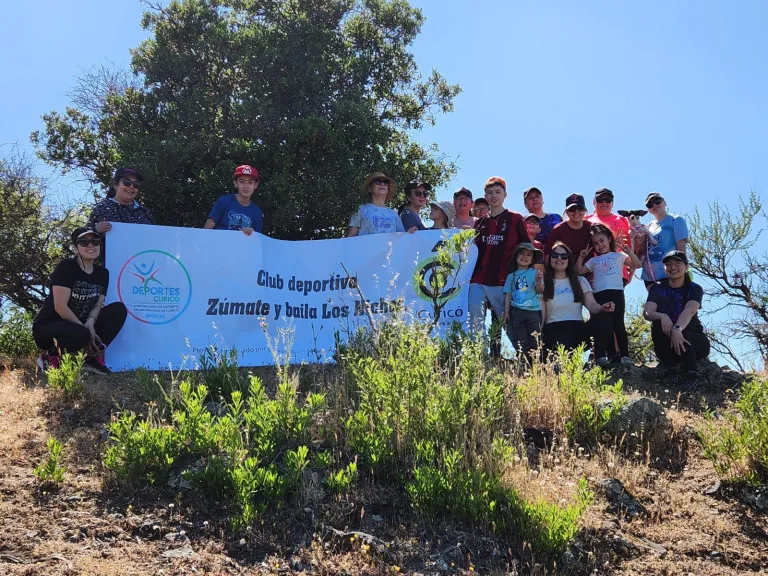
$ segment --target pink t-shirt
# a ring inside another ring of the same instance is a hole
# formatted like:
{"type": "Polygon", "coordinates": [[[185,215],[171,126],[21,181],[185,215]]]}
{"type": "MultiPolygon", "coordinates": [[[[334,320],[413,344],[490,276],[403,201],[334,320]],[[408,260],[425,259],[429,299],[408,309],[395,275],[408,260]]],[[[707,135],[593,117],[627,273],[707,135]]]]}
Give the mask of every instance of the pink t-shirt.
{"type": "MultiPolygon", "coordinates": [[[[587,216],[586,221],[591,224],[598,223],[605,225],[612,231],[615,238],[620,232],[624,235],[625,242],[629,243],[629,223],[627,218],[616,214],[611,213],[610,215],[603,217],[599,216],[596,212],[587,216]]],[[[624,267],[623,276],[625,280],[629,281],[630,276],[629,267],[624,267]]]]}

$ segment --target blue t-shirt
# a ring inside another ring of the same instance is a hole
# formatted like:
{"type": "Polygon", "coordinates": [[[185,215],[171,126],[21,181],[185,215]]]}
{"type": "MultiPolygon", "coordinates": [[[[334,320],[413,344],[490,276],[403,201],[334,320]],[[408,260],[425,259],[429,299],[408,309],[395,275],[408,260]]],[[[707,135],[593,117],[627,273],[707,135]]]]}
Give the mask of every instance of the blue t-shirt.
{"type": "Polygon", "coordinates": [[[659,221],[653,221],[647,226],[651,235],[658,243],[655,247],[649,243],[647,257],[643,264],[642,279],[648,281],[657,281],[666,277],[662,260],[663,256],[668,252],[675,249],[678,241],[688,238],[688,229],[685,220],[680,216],[669,215],[659,221]]]}
{"type": "Polygon", "coordinates": [[[236,194],[229,194],[219,198],[214,205],[208,217],[215,222],[214,229],[225,230],[240,230],[251,227],[255,232],[261,233],[263,225],[263,212],[257,205],[252,202],[246,206],[241,205],[237,199],[236,194]]]}
{"type": "Polygon", "coordinates": [[[536,240],[545,244],[549,235],[554,227],[562,221],[562,217],[555,213],[546,213],[544,217],[540,222],[540,232],[536,236],[536,240]]]}
{"type": "Polygon", "coordinates": [[[510,303],[511,307],[534,311],[541,310],[541,304],[538,293],[536,291],[536,270],[532,267],[526,270],[518,270],[508,275],[503,289],[503,293],[511,293],[511,299],[510,303]]]}
{"type": "Polygon", "coordinates": [[[395,209],[380,206],[370,203],[361,206],[351,215],[349,223],[349,227],[355,227],[359,229],[358,234],[359,236],[381,233],[405,232],[403,224],[395,209]]]}
{"type": "Polygon", "coordinates": [[[406,231],[410,229],[415,226],[420,230],[425,230],[427,229],[424,223],[419,214],[406,207],[400,212],[400,216],[403,226],[406,231]]]}

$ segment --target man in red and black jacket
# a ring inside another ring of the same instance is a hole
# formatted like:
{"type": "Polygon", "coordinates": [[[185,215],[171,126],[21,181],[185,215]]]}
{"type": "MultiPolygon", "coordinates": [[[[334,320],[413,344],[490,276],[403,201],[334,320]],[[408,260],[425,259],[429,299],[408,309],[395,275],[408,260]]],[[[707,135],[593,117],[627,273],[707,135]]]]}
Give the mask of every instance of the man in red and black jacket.
{"type": "Polygon", "coordinates": [[[518,213],[505,209],[503,204],[507,195],[505,180],[499,177],[490,177],[484,185],[485,197],[490,207],[489,216],[478,219],[475,225],[478,256],[470,284],[468,310],[470,329],[474,334],[483,334],[487,307],[490,306],[497,317],[504,318],[504,295],[502,291],[508,274],[508,265],[518,244],[529,241],[528,233],[523,217],[518,213]]]}

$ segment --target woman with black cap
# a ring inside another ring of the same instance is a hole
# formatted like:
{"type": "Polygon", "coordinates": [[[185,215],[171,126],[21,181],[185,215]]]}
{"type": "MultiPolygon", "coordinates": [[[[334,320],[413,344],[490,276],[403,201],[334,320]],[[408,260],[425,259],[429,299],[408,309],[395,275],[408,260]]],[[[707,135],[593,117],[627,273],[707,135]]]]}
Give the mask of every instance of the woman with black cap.
{"type": "Polygon", "coordinates": [[[109,271],[94,263],[100,255],[102,236],[92,228],[82,227],[74,230],[71,236],[76,256],[60,261],[50,278],[50,291],[32,326],[33,338],[43,353],[38,359],[38,366],[42,369],[59,366],[59,352],[73,353],[86,350],[86,363],[102,372],[110,372],[104,362],[103,351],[114,339],[122,328],[127,316],[127,311],[122,301],[103,306],[109,282],[109,271]]]}
{"type": "Polygon", "coordinates": [[[662,262],[666,277],[660,281],[651,285],[644,311],[645,319],[652,322],[651,333],[655,352],[661,366],[665,367],[668,377],[677,377],[678,365],[682,365],[683,373],[683,389],[689,391],[694,390],[697,386],[697,361],[706,358],[710,351],[710,343],[697,314],[701,308],[703,296],[703,288],[692,281],[688,273],[688,260],[684,251],[672,250],[663,255],[662,262]]]}
{"type": "Polygon", "coordinates": [[[116,170],[111,184],[112,188],[105,199],[95,205],[88,221],[88,227],[102,235],[112,229],[112,222],[146,224],[156,224],[150,211],[135,199],[145,178],[134,169],[127,167],[121,167],[116,170]]]}

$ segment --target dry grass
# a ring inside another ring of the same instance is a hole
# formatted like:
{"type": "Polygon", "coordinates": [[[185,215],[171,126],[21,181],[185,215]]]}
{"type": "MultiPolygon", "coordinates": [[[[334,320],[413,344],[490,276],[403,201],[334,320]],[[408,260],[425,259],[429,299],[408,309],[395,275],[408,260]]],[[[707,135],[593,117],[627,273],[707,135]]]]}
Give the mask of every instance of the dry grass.
{"type": "MultiPolygon", "coordinates": [[[[385,493],[368,484],[360,487],[359,493],[345,501],[302,508],[277,512],[240,541],[229,536],[215,502],[200,502],[168,490],[119,492],[100,464],[104,427],[117,405],[142,411],[133,375],[87,376],[85,400],[73,409],[60,403],[53,393],[41,386],[28,368],[0,374],[0,508],[0,575],[202,574],[223,575],[262,573],[362,574],[437,573],[442,567],[453,573],[542,573],[522,566],[499,541],[456,525],[427,530],[409,511],[403,495],[385,493]],[[45,441],[52,434],[64,444],[65,484],[58,493],[40,494],[32,470],[45,453],[45,441]],[[315,534],[315,526],[323,524],[371,533],[392,545],[384,556],[361,545],[315,534]],[[195,554],[188,558],[167,558],[164,553],[189,547],[195,554]],[[163,535],[184,529],[190,541],[171,541],[163,535]]],[[[615,477],[648,509],[650,516],[629,521],[609,511],[607,503],[599,493],[584,518],[584,529],[576,542],[586,556],[569,574],[622,574],[713,575],[758,574],[768,565],[768,521],[737,502],[706,497],[702,492],[717,479],[710,463],[702,458],[688,431],[702,420],[700,401],[687,404],[651,382],[631,384],[665,403],[672,426],[678,468],[665,466],[643,454],[624,455],[608,445],[589,450],[568,443],[563,434],[563,400],[554,392],[552,374],[543,372],[536,386],[535,401],[509,405],[509,414],[520,426],[555,429],[552,449],[521,452],[504,478],[527,498],[566,504],[572,500],[579,477],[586,477],[593,486],[599,479],[615,477]],[[661,556],[647,542],[661,545],[667,552],[661,556]]],[[[302,387],[315,387],[334,374],[310,370],[301,376],[302,387]]],[[[721,392],[704,400],[710,402],[730,395],[721,392]]]]}

